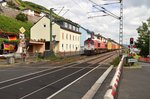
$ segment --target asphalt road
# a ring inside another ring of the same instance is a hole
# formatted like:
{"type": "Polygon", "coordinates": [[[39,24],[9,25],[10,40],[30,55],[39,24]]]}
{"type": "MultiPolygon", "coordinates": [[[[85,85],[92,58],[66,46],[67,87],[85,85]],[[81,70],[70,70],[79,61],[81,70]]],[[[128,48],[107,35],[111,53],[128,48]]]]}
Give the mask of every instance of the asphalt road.
{"type": "MultiPolygon", "coordinates": [[[[56,92],[63,88],[65,86],[69,84],[80,77],[94,68],[96,69],[91,72],[91,73],[79,80],[80,84],[79,85],[73,84],[74,85],[67,88],[70,88],[76,85],[76,87],[72,90],[81,90],[79,91],[83,94],[78,95],[73,91],[71,91],[75,93],[70,95],[72,96],[70,97],[76,97],[76,99],[81,98],[82,95],[84,95],[91,86],[103,73],[108,67],[109,66],[99,65],[99,62],[105,59],[106,57],[103,56],[102,58],[98,57],[90,62],[90,60],[84,63],[74,63],[69,65],[63,66],[52,66],[48,68],[36,68],[25,66],[12,68],[2,69],[0,70],[0,74],[2,74],[3,74],[3,76],[1,75],[0,90],[0,99],[44,99],[52,95],[56,92]],[[11,73],[8,75],[13,75],[8,77],[7,76],[8,74],[6,73],[11,73]],[[18,78],[13,78],[16,77],[18,78]]],[[[50,64],[46,64],[44,65],[48,65],[50,64]]],[[[108,57],[107,58],[111,56],[106,56],[108,57]]],[[[62,96],[61,99],[63,99],[62,96]]],[[[66,97],[63,98],[66,99],[66,97]]]]}

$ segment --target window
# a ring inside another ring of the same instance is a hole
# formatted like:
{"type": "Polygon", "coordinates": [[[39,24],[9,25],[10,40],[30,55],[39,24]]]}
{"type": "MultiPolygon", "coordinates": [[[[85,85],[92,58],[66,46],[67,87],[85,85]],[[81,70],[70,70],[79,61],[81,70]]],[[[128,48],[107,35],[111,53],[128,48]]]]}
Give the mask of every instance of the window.
{"type": "Polygon", "coordinates": [[[76,27],[74,25],[73,28],[74,32],[76,29],[76,27]]]}
{"type": "Polygon", "coordinates": [[[71,33],[70,35],[70,41],[71,39],[71,33]]]}
{"type": "Polygon", "coordinates": [[[66,34],[66,41],[68,38],[68,34],[66,34]]]}
{"type": "Polygon", "coordinates": [[[66,44],[66,51],[68,48],[68,44],[66,44]]]}
{"type": "Polygon", "coordinates": [[[76,29],[77,33],[79,30],[79,28],[77,26],[76,29]]]}
{"type": "Polygon", "coordinates": [[[78,42],[79,40],[79,35],[78,37],[78,42]]]}
{"type": "Polygon", "coordinates": [[[68,27],[68,23],[64,22],[64,25],[67,29],[68,27]]]}
{"type": "Polygon", "coordinates": [[[98,43],[98,47],[100,47],[100,43],[98,43]]]}
{"type": "Polygon", "coordinates": [[[73,36],[73,41],[74,39],[74,34],[73,36]]]}
{"type": "Polygon", "coordinates": [[[62,43],[62,49],[64,49],[64,45],[62,43]]]}
{"type": "Polygon", "coordinates": [[[70,45],[70,51],[71,49],[71,43],[70,45]]]}
{"type": "Polygon", "coordinates": [[[70,23],[69,25],[69,29],[72,29],[72,25],[70,23]]]}
{"type": "Polygon", "coordinates": [[[73,48],[74,50],[74,46],[73,44],[73,48]]]}
{"type": "Polygon", "coordinates": [[[64,33],[62,33],[62,41],[64,38],[64,33]]]}
{"type": "Polygon", "coordinates": [[[42,25],[45,27],[46,27],[46,24],[42,25]]]}

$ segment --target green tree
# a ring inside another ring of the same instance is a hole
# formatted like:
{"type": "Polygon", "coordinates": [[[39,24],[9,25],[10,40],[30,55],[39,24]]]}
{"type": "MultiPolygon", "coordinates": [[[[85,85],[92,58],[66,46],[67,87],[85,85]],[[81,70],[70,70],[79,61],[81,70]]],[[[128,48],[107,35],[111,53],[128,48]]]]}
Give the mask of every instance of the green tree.
{"type": "Polygon", "coordinates": [[[16,19],[21,21],[24,22],[28,21],[28,19],[27,15],[26,15],[23,13],[19,13],[16,17],[16,19]]]}
{"type": "Polygon", "coordinates": [[[150,27],[150,18],[146,21],[148,22],[142,22],[142,26],[139,26],[137,29],[138,34],[139,36],[136,42],[135,43],[136,46],[139,50],[140,48],[140,55],[146,57],[149,53],[149,36],[148,27],[150,27]]]}

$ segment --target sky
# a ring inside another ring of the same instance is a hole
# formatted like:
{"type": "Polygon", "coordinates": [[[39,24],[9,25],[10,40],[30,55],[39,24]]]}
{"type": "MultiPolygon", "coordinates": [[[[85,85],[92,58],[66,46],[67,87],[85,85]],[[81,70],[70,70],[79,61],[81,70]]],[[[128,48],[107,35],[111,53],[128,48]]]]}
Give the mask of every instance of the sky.
{"type": "MultiPolygon", "coordinates": [[[[92,6],[95,5],[91,2],[89,1],[92,1],[99,5],[101,5],[105,3],[115,2],[118,0],[107,0],[107,2],[102,0],[22,0],[25,1],[29,1],[43,6],[47,8],[47,9],[54,8],[56,9],[55,13],[59,13],[59,15],[71,20],[90,30],[95,32],[96,34],[98,33],[106,37],[106,38],[110,38],[118,42],[119,40],[119,20],[110,16],[100,17],[91,17],[94,16],[98,16],[103,15],[105,14],[101,12],[97,12],[98,10],[92,6]],[[69,10],[64,16],[63,14],[68,10],[69,10]],[[61,11],[62,7],[64,9],[61,11]],[[93,12],[95,13],[90,13],[93,12]]],[[[129,44],[129,40],[131,36],[132,37],[136,40],[138,36],[138,34],[136,30],[141,24],[142,26],[142,22],[146,22],[146,21],[150,16],[150,0],[123,0],[123,43],[125,44],[129,44]]],[[[108,5],[102,6],[113,13],[118,16],[120,15],[120,5],[118,4],[110,4],[112,5],[108,5]]]]}

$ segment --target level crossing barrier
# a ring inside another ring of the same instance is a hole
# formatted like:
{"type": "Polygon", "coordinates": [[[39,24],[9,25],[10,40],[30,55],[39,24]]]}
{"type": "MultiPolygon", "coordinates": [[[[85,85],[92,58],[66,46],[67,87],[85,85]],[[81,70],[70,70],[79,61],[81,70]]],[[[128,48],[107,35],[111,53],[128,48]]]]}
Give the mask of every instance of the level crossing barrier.
{"type": "Polygon", "coordinates": [[[118,90],[119,84],[123,70],[123,66],[124,58],[126,57],[123,56],[119,64],[116,69],[116,71],[112,80],[109,86],[109,88],[106,92],[104,96],[104,99],[115,99],[117,97],[117,93],[119,89],[118,90]]]}

